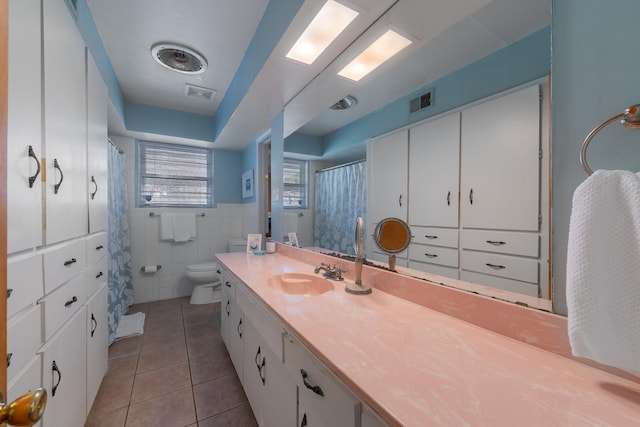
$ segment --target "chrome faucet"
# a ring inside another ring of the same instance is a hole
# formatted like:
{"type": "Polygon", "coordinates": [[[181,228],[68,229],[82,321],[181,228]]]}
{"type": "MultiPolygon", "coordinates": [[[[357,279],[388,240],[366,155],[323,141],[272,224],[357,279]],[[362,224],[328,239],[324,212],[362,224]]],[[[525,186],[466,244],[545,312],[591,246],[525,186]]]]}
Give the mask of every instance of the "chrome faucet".
{"type": "Polygon", "coordinates": [[[346,273],[347,269],[335,265],[332,267],[326,263],[321,263],[320,266],[315,267],[314,272],[316,275],[322,270],[324,270],[323,276],[338,281],[343,280],[342,273],[346,273]]]}

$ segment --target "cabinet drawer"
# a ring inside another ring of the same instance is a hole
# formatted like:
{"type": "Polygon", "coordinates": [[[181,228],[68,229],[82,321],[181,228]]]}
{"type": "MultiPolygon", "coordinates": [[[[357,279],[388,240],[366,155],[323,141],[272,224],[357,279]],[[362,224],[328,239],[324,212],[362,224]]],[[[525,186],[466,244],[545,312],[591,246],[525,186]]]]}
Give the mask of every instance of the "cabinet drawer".
{"type": "Polygon", "coordinates": [[[233,300],[235,300],[235,289],[239,280],[235,276],[225,269],[222,275],[222,289],[226,291],[229,297],[233,300]]]}
{"type": "Polygon", "coordinates": [[[299,399],[308,403],[319,410],[324,416],[326,423],[320,425],[343,426],[349,426],[358,425],[360,410],[360,402],[354,395],[338,382],[323,364],[316,359],[291,335],[287,334],[284,339],[285,368],[298,387],[299,399]],[[308,387],[320,387],[315,391],[308,387]],[[306,378],[303,378],[302,370],[306,373],[306,378]]]}
{"type": "Polygon", "coordinates": [[[451,267],[433,264],[420,262],[416,261],[409,261],[409,268],[437,275],[451,278],[458,279],[459,272],[457,267],[451,267]]]}
{"type": "Polygon", "coordinates": [[[505,232],[486,230],[462,230],[461,235],[461,247],[464,249],[469,249],[516,255],[535,257],[539,257],[539,235],[532,233],[505,232]]]}
{"type": "Polygon", "coordinates": [[[70,243],[57,246],[47,250],[43,253],[44,261],[44,293],[47,294],[55,289],[65,282],[79,274],[86,266],[86,245],[84,240],[77,240],[70,243]]]}
{"type": "Polygon", "coordinates": [[[86,242],[87,260],[87,264],[90,265],[94,263],[105,255],[107,254],[107,233],[99,233],[87,237],[86,242]]]}
{"type": "Polygon", "coordinates": [[[452,229],[428,227],[411,226],[412,235],[412,243],[426,244],[454,248],[458,248],[458,229],[452,229]]]}
{"type": "Polygon", "coordinates": [[[48,340],[64,322],[68,319],[86,302],[87,296],[86,274],[81,274],[42,299],[41,302],[43,306],[44,314],[44,318],[45,340],[48,340]]]}
{"type": "Polygon", "coordinates": [[[7,377],[9,381],[25,366],[36,353],[42,342],[41,323],[42,325],[40,306],[37,305],[16,316],[7,323],[7,377]]]}
{"type": "MultiPolygon", "coordinates": [[[[378,252],[379,251],[372,251],[371,253],[367,253],[367,257],[366,257],[369,261],[373,261],[377,263],[382,263],[388,266],[389,258],[391,254],[378,252]]],[[[405,267],[407,266],[407,250],[403,251],[403,252],[396,254],[396,266],[405,267]]]]}
{"type": "Polygon", "coordinates": [[[458,249],[444,248],[435,246],[415,244],[411,244],[409,248],[409,258],[414,261],[428,262],[430,263],[452,267],[458,267],[458,249]]]}
{"type": "Polygon", "coordinates": [[[7,308],[7,317],[9,318],[28,305],[34,303],[43,296],[43,281],[42,258],[41,253],[20,258],[9,258],[7,265],[7,288],[8,293],[7,308]]]}
{"type": "Polygon", "coordinates": [[[274,353],[279,361],[283,362],[283,339],[284,331],[275,319],[273,315],[268,312],[243,286],[236,287],[236,302],[243,314],[243,318],[248,317],[255,328],[258,334],[271,349],[274,353]]]}
{"type": "Polygon", "coordinates": [[[539,271],[539,264],[537,260],[532,259],[520,258],[503,255],[479,252],[462,251],[460,257],[461,265],[461,269],[513,279],[533,283],[538,283],[539,271]]]}
{"type": "Polygon", "coordinates": [[[467,271],[462,271],[460,274],[460,280],[488,286],[495,288],[530,296],[537,298],[539,297],[539,285],[531,283],[505,278],[493,276],[467,271]]]}
{"type": "Polygon", "coordinates": [[[7,401],[10,402],[23,395],[37,388],[42,386],[41,365],[41,357],[38,353],[37,355],[33,355],[31,359],[22,370],[18,373],[14,379],[8,382],[8,396],[7,401]]]}
{"type": "Polygon", "coordinates": [[[108,264],[108,257],[102,257],[101,259],[89,267],[88,277],[87,284],[88,286],[87,291],[88,289],[87,295],[90,296],[94,294],[98,289],[101,285],[107,282],[108,264]]]}

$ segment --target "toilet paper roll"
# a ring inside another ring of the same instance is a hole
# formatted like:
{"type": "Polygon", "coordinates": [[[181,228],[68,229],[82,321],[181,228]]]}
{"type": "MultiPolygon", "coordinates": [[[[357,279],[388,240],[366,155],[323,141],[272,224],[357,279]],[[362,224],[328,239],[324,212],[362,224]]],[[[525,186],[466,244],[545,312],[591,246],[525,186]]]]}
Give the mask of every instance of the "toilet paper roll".
{"type": "Polygon", "coordinates": [[[145,273],[153,273],[157,272],[158,268],[158,266],[156,265],[147,265],[142,267],[142,271],[145,273]]]}

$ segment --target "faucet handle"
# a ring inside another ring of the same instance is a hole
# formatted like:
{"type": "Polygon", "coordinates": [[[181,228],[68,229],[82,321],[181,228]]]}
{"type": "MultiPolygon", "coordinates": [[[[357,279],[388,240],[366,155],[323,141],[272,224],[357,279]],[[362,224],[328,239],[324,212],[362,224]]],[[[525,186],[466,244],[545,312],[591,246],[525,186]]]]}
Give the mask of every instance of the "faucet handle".
{"type": "Polygon", "coordinates": [[[339,266],[334,266],[335,270],[341,273],[346,273],[348,270],[349,269],[339,266]]]}

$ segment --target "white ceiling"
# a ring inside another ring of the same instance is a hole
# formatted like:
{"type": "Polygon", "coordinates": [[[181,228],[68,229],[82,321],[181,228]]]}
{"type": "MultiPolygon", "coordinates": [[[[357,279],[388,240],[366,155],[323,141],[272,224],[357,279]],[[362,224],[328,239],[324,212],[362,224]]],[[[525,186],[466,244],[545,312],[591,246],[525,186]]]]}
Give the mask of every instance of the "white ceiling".
{"type": "MultiPolygon", "coordinates": [[[[311,67],[283,58],[291,45],[324,2],[320,0],[306,0],[271,54],[229,121],[212,146],[216,148],[242,149],[268,130],[272,116],[284,110],[285,136],[297,130],[316,135],[327,134],[486,55],[510,44],[549,24],[551,20],[551,0],[354,0],[344,1],[360,11],[360,15],[311,67]],[[374,37],[390,26],[416,41],[389,62],[357,83],[338,77],[335,73],[374,37]],[[354,95],[359,101],[355,108],[339,112],[328,110],[329,105],[348,94],[354,95]]],[[[266,8],[268,0],[190,0],[189,5],[171,0],[89,0],[90,8],[127,101],[205,115],[213,116],[228,89],[266,8]],[[159,42],[180,43],[198,51],[207,59],[209,66],[205,73],[193,76],[177,73],[160,66],[151,58],[150,47],[159,42]],[[217,90],[212,101],[189,98],[184,95],[185,82],[217,90]]],[[[135,137],[142,135],[126,131],[111,113],[110,131],[135,137]]],[[[172,138],[146,134],[142,137],[168,140],[172,138]]],[[[190,141],[174,139],[182,144],[190,141]]]]}

